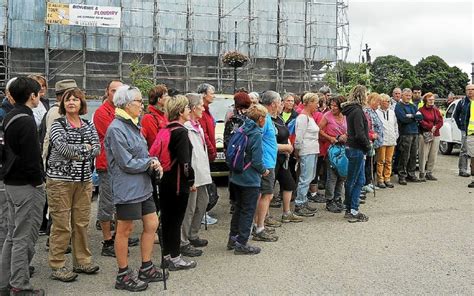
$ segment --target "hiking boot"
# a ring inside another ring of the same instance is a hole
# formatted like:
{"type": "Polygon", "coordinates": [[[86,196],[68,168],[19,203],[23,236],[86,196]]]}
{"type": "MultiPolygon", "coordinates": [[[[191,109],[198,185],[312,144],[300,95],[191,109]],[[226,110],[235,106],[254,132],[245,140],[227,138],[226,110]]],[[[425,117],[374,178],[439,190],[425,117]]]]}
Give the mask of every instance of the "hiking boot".
{"type": "Polygon", "coordinates": [[[313,207],[308,204],[310,203],[306,203],[304,206],[305,208],[311,212],[316,213],[318,211],[316,207],[313,207]]]}
{"type": "Polygon", "coordinates": [[[359,199],[359,204],[365,204],[366,202],[365,197],[364,199],[360,198],[359,199]]]}
{"type": "Polygon", "coordinates": [[[269,227],[278,228],[276,227],[281,227],[282,223],[278,221],[271,216],[267,216],[265,219],[264,224],[265,222],[265,226],[269,227]]]}
{"type": "Polygon", "coordinates": [[[422,182],[426,182],[425,174],[424,173],[420,173],[419,176],[419,181],[422,182]]]}
{"type": "Polygon", "coordinates": [[[128,241],[128,246],[131,247],[138,246],[140,242],[139,238],[129,238],[128,241]]]}
{"type": "Polygon", "coordinates": [[[308,200],[309,200],[315,203],[325,203],[326,201],[326,199],[324,195],[318,193],[314,194],[308,193],[308,200]]]}
{"type": "Polygon", "coordinates": [[[3,294],[3,290],[0,295],[11,296],[9,295],[20,296],[43,296],[45,295],[45,291],[42,289],[23,290],[16,288],[12,288],[5,294],[3,294]]]}
{"type": "Polygon", "coordinates": [[[104,241],[101,253],[102,256],[115,257],[116,255],[115,256],[114,242],[112,241],[104,241]]]}
{"type": "Polygon", "coordinates": [[[407,183],[408,182],[418,183],[422,181],[421,180],[415,176],[408,176],[406,179],[407,183]]]}
{"type": "Polygon", "coordinates": [[[464,177],[470,177],[471,175],[469,173],[465,172],[459,172],[459,176],[464,177]]]}
{"type": "Polygon", "coordinates": [[[139,279],[136,273],[134,272],[130,269],[128,269],[128,270],[122,273],[118,274],[116,278],[115,289],[122,290],[126,290],[132,292],[137,292],[146,290],[148,287],[148,283],[139,279]]]}
{"type": "Polygon", "coordinates": [[[363,191],[367,193],[372,193],[374,191],[372,187],[368,185],[366,185],[362,187],[362,191],[363,191]]]}
{"type": "Polygon", "coordinates": [[[470,184],[468,184],[468,188],[474,188],[474,179],[473,182],[472,180],[470,184]]]}
{"type": "Polygon", "coordinates": [[[347,219],[351,217],[352,216],[350,210],[348,211],[346,211],[344,215],[344,218],[347,219]]]}
{"type": "Polygon", "coordinates": [[[432,181],[436,181],[438,180],[434,175],[433,177],[432,173],[427,173],[426,176],[426,180],[432,181]]]}
{"type": "Polygon", "coordinates": [[[233,250],[235,247],[235,242],[236,242],[234,237],[229,237],[227,244],[227,250],[233,250]]]}
{"type": "Polygon", "coordinates": [[[78,274],[74,272],[73,272],[65,267],[61,267],[63,268],[53,269],[52,271],[51,278],[55,280],[58,280],[64,282],[71,282],[75,280],[77,278],[78,274]]]}
{"type": "Polygon", "coordinates": [[[289,212],[289,214],[283,214],[281,220],[282,223],[291,223],[289,222],[297,223],[301,222],[304,220],[300,217],[299,217],[292,212],[289,212]]]}
{"type": "Polygon", "coordinates": [[[182,246],[180,247],[180,251],[183,256],[192,257],[197,257],[202,255],[203,251],[195,248],[192,244],[188,244],[184,246],[182,246]]]}
{"type": "Polygon", "coordinates": [[[407,182],[405,178],[399,177],[399,179],[398,183],[401,185],[407,185],[407,182]]]}
{"type": "Polygon", "coordinates": [[[335,202],[339,209],[340,207],[341,211],[344,211],[346,208],[347,207],[343,204],[341,199],[336,200],[335,202]]]}
{"type": "Polygon", "coordinates": [[[357,213],[359,214],[354,215],[350,213],[349,214],[348,222],[352,223],[357,222],[367,222],[369,219],[366,215],[360,212],[357,213]]]}
{"type": "Polygon", "coordinates": [[[208,245],[208,240],[204,239],[196,238],[198,239],[191,240],[191,239],[189,240],[191,245],[195,247],[204,247],[208,245]]]}
{"type": "Polygon", "coordinates": [[[386,187],[386,185],[382,182],[378,182],[377,185],[377,187],[381,189],[385,189],[386,187]]]}
{"type": "Polygon", "coordinates": [[[195,268],[197,264],[195,261],[189,260],[184,259],[182,256],[179,256],[179,257],[175,259],[175,263],[171,258],[168,262],[168,269],[171,271],[176,271],[190,269],[195,268]]]}
{"type": "Polygon", "coordinates": [[[389,181],[387,181],[383,183],[385,184],[387,188],[394,188],[394,184],[389,181]]]}
{"type": "Polygon", "coordinates": [[[326,206],[326,210],[333,213],[341,213],[342,211],[342,209],[338,207],[338,205],[333,201],[329,201],[331,202],[327,202],[326,206]]]}
{"type": "Polygon", "coordinates": [[[249,245],[248,243],[244,245],[237,242],[235,243],[234,254],[237,255],[255,255],[260,253],[261,251],[262,250],[258,247],[249,245]]]}
{"type": "Polygon", "coordinates": [[[73,267],[73,272],[78,273],[93,274],[99,271],[100,267],[91,263],[90,263],[86,265],[78,265],[73,267]]]}
{"type": "Polygon", "coordinates": [[[278,240],[278,236],[272,234],[267,231],[263,230],[263,231],[254,234],[252,239],[256,241],[272,242],[276,242],[278,240]]]}
{"type": "MultiPolygon", "coordinates": [[[[143,269],[141,268],[139,269],[138,278],[140,280],[147,283],[152,282],[154,282],[163,281],[164,279],[162,271],[156,266],[156,265],[152,264],[150,266],[143,269]]],[[[169,272],[165,270],[165,276],[167,280],[169,276],[169,272]]]]}
{"type": "Polygon", "coordinates": [[[312,217],[316,214],[313,212],[309,211],[306,207],[302,206],[295,206],[295,214],[301,217],[312,217]]]}

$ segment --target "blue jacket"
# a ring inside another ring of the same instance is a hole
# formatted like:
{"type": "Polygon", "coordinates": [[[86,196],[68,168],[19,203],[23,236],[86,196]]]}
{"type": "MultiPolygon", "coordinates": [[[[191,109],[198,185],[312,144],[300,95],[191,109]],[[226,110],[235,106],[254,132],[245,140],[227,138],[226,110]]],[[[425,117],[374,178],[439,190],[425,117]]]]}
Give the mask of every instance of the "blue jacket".
{"type": "Polygon", "coordinates": [[[125,204],[138,203],[146,200],[152,196],[152,186],[150,178],[147,171],[153,158],[149,157],[147,142],[136,125],[129,120],[120,117],[116,117],[109,126],[106,133],[104,146],[105,146],[109,174],[114,204],[125,204]]]}
{"type": "Polygon", "coordinates": [[[276,160],[278,152],[278,145],[276,139],[276,129],[273,122],[272,117],[267,113],[265,124],[262,129],[263,157],[263,163],[267,169],[274,169],[276,166],[276,160]]]}
{"type": "Polygon", "coordinates": [[[14,106],[11,104],[10,103],[6,97],[5,97],[2,102],[2,104],[0,108],[0,122],[3,122],[3,120],[8,113],[12,110],[13,110],[14,106]]]}
{"type": "Polygon", "coordinates": [[[453,116],[457,125],[459,129],[465,133],[467,129],[468,123],[469,125],[470,111],[470,101],[468,97],[466,96],[465,98],[461,99],[461,100],[456,106],[453,116]]]}
{"type": "Polygon", "coordinates": [[[411,103],[405,104],[401,101],[396,104],[395,113],[397,118],[399,130],[399,135],[415,135],[419,133],[418,126],[418,122],[423,119],[421,113],[417,114],[418,111],[416,106],[411,103]]]}
{"type": "Polygon", "coordinates": [[[230,177],[230,182],[240,186],[251,187],[260,187],[261,183],[261,176],[265,171],[266,169],[262,161],[263,157],[262,146],[262,131],[253,120],[246,118],[244,124],[242,128],[248,137],[248,141],[245,153],[246,153],[245,160],[246,164],[251,161],[250,167],[240,174],[233,172],[230,177]]]}

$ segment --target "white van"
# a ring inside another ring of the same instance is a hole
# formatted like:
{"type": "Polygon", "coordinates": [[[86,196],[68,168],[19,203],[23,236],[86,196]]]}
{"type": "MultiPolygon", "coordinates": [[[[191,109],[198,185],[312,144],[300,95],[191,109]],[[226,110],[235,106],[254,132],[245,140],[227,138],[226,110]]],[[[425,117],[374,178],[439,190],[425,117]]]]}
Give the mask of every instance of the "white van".
{"type": "Polygon", "coordinates": [[[440,130],[440,140],[439,149],[442,154],[447,155],[451,154],[452,150],[454,147],[458,148],[461,144],[461,131],[458,127],[453,116],[455,109],[457,105],[463,99],[459,99],[452,102],[448,107],[445,114],[442,128],[440,130]]]}

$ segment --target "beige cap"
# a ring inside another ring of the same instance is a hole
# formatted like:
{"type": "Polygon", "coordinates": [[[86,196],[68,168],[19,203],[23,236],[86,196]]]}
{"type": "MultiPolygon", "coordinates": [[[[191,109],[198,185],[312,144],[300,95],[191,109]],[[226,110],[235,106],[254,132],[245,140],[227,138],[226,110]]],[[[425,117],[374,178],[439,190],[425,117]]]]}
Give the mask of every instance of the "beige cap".
{"type": "Polygon", "coordinates": [[[55,90],[56,94],[60,94],[64,92],[69,89],[78,87],[76,81],[72,79],[64,79],[66,80],[61,80],[55,83],[55,90]]]}

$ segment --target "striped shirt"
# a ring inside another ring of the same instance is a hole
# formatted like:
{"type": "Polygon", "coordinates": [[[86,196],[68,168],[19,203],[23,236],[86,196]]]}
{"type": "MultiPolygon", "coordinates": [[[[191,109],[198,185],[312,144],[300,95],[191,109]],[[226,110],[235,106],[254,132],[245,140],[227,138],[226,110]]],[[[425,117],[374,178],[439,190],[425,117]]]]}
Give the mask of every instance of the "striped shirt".
{"type": "Polygon", "coordinates": [[[87,182],[91,180],[92,172],[92,166],[94,159],[100,152],[100,145],[97,133],[93,123],[82,119],[81,127],[77,128],[72,127],[64,116],[55,120],[51,127],[49,156],[47,159],[47,164],[46,173],[48,177],[57,180],[75,182],[87,182]],[[89,144],[92,148],[88,149],[86,144],[89,144]]]}

